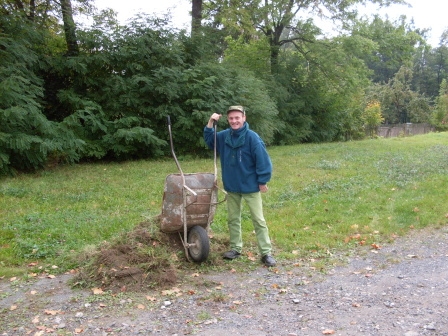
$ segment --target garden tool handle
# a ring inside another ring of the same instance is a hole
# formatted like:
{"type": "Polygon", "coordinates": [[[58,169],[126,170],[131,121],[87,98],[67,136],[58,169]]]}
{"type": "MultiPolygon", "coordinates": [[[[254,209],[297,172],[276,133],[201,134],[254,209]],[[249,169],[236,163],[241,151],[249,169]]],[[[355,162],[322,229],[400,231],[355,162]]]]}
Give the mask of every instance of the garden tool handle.
{"type": "Polygon", "coordinates": [[[181,168],[175,153],[174,148],[173,139],[172,137],[171,122],[169,114],[167,117],[167,121],[169,134],[171,151],[173,158],[180,173],[182,178],[182,182],[184,186],[185,184],[185,179],[184,174],[181,168]]]}

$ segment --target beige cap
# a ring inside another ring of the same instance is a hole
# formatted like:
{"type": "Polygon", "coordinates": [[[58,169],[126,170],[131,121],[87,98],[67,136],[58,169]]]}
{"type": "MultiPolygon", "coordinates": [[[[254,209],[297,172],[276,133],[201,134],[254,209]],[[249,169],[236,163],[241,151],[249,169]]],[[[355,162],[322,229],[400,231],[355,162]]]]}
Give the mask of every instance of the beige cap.
{"type": "Polygon", "coordinates": [[[230,106],[227,111],[227,114],[232,111],[238,111],[242,112],[245,116],[245,111],[243,107],[244,106],[240,106],[239,105],[235,106],[230,106]]]}

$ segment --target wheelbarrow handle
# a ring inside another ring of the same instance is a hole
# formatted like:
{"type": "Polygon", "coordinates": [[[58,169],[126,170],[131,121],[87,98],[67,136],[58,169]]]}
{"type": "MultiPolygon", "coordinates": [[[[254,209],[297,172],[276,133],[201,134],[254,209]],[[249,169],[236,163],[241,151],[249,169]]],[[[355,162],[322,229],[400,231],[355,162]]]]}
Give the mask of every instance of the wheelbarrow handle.
{"type": "Polygon", "coordinates": [[[173,157],[180,173],[182,178],[182,183],[185,184],[185,179],[184,174],[181,168],[175,153],[174,148],[173,140],[172,135],[171,124],[171,120],[169,114],[167,117],[167,121],[169,134],[171,151],[173,157]]]}

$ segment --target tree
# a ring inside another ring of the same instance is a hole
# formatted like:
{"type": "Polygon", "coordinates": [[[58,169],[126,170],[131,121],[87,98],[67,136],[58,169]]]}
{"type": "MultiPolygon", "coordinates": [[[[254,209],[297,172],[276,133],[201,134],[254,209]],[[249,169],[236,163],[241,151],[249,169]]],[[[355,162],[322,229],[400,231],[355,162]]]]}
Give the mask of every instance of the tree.
{"type": "MultiPolygon", "coordinates": [[[[56,34],[60,33],[59,19],[62,19],[63,25],[63,30],[65,33],[65,38],[68,56],[74,56],[79,52],[77,44],[76,27],[73,15],[75,11],[71,0],[16,0],[12,1],[4,0],[0,0],[0,14],[9,16],[18,15],[35,24],[36,29],[48,29],[56,34]]],[[[77,11],[81,11],[91,13],[91,0],[77,0],[75,7],[77,11]]]]}
{"type": "Polygon", "coordinates": [[[436,103],[431,119],[432,124],[440,131],[448,131],[448,86],[447,81],[448,80],[444,79],[441,84],[439,94],[436,100],[436,103]]]}
{"type": "Polygon", "coordinates": [[[372,101],[367,104],[367,105],[364,110],[363,117],[364,122],[364,126],[369,136],[372,137],[377,134],[376,133],[377,129],[384,120],[382,116],[381,107],[380,103],[377,101],[372,101]]]}
{"type": "Polygon", "coordinates": [[[215,16],[215,20],[226,28],[238,35],[242,35],[246,38],[251,39],[260,34],[265,36],[269,42],[270,50],[270,58],[272,69],[275,70],[278,62],[279,52],[282,47],[288,45],[293,45],[299,50],[303,50],[302,45],[315,42],[316,38],[321,32],[313,23],[311,19],[303,21],[299,19],[299,15],[306,17],[319,16],[326,16],[332,20],[345,20],[354,18],[356,13],[355,5],[370,2],[385,6],[394,3],[404,3],[404,0],[341,0],[259,0],[255,1],[249,0],[219,0],[206,2],[207,12],[208,17],[215,16]]]}
{"type": "Polygon", "coordinates": [[[443,79],[448,78],[448,30],[446,30],[442,36],[438,47],[433,49],[425,49],[425,52],[421,56],[416,70],[421,74],[418,78],[421,82],[418,82],[420,91],[430,97],[437,97],[439,93],[439,89],[443,79]]]}
{"type": "Polygon", "coordinates": [[[409,64],[401,67],[399,71],[395,75],[387,84],[376,84],[372,86],[368,96],[372,100],[376,100],[380,101],[383,113],[384,120],[387,124],[415,122],[429,122],[430,110],[429,100],[422,95],[416,92],[411,89],[412,79],[412,69],[409,64]]]}
{"type": "Polygon", "coordinates": [[[362,19],[356,22],[351,30],[351,36],[360,36],[370,40],[377,45],[370,53],[364,53],[359,55],[373,72],[371,77],[373,82],[378,83],[387,83],[396,73],[404,63],[412,61],[418,53],[418,48],[421,44],[424,48],[425,43],[419,31],[414,29],[412,25],[406,23],[406,17],[402,16],[398,21],[394,22],[389,21],[388,19],[384,20],[376,14],[371,21],[368,19],[362,19]]]}

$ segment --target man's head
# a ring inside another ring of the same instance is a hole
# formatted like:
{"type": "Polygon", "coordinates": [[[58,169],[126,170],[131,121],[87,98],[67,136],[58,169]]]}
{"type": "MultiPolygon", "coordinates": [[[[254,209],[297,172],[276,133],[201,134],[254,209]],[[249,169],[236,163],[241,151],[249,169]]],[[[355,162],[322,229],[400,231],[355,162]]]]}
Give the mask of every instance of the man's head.
{"type": "Polygon", "coordinates": [[[227,119],[232,129],[235,130],[239,129],[243,126],[246,119],[245,111],[243,107],[244,106],[230,106],[228,110],[227,111],[227,119]]]}

